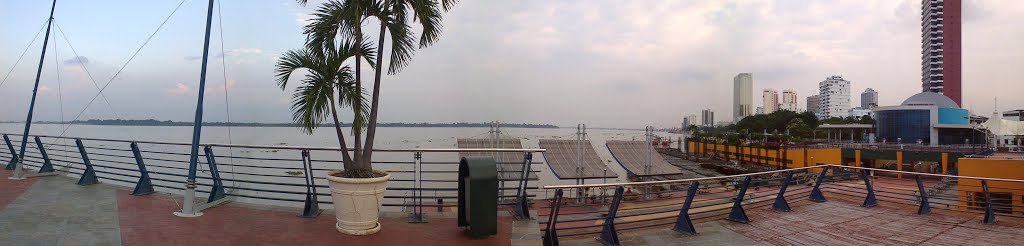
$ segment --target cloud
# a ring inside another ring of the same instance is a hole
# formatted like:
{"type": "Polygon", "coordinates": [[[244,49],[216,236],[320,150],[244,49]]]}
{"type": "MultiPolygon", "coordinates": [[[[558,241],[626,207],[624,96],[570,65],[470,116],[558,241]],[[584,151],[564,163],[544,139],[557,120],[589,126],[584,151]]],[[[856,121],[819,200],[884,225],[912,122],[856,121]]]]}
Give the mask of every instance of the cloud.
{"type": "Polygon", "coordinates": [[[183,58],[187,61],[196,61],[202,59],[202,56],[187,56],[183,58]]]}
{"type": "Polygon", "coordinates": [[[184,95],[191,94],[193,89],[189,86],[182,83],[177,83],[174,88],[168,89],[165,91],[169,94],[174,95],[184,95]]]}
{"type": "Polygon", "coordinates": [[[64,60],[64,64],[69,66],[84,65],[88,65],[91,63],[90,59],[84,56],[77,56],[75,57],[70,59],[64,60]]]}
{"type": "Polygon", "coordinates": [[[218,57],[228,56],[229,57],[233,57],[247,55],[255,55],[264,54],[263,50],[256,48],[235,48],[237,49],[232,49],[218,55],[218,57]]]}

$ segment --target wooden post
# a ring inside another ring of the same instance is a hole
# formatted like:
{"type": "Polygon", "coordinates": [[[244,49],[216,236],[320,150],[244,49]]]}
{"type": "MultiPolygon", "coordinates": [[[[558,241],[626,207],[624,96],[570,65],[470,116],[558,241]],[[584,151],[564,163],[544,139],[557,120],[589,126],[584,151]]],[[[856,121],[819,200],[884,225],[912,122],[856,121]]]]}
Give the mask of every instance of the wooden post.
{"type": "MultiPolygon", "coordinates": [[[[897,167],[897,171],[903,171],[903,152],[901,151],[897,151],[896,154],[897,167]]],[[[902,178],[902,173],[897,173],[898,178],[902,178]]]]}
{"type": "Polygon", "coordinates": [[[862,167],[861,162],[861,150],[855,150],[855,161],[854,166],[861,167],[862,167]]]}
{"type": "Polygon", "coordinates": [[[942,153],[941,156],[941,162],[942,174],[944,175],[948,174],[948,153],[942,153]]]}

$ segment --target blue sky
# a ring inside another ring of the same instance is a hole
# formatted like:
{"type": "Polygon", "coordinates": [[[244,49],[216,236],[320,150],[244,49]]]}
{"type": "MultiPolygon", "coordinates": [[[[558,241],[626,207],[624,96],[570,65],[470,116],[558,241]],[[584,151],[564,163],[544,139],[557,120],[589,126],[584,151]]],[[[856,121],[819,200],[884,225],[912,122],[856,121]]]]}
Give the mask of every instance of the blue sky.
{"type": "MultiPolygon", "coordinates": [[[[920,0],[699,1],[530,1],[462,1],[445,16],[445,32],[437,45],[417,51],[412,63],[401,74],[384,77],[381,121],[389,122],[511,121],[571,125],[582,122],[597,127],[675,126],[683,116],[711,107],[725,116],[731,107],[732,76],[741,72],[754,72],[755,104],[760,104],[759,91],[764,88],[797,90],[801,101],[816,90],[818,81],[836,73],[853,82],[853,104],[859,104],[858,93],[869,87],[880,93],[880,105],[894,105],[920,90],[920,0]]],[[[44,70],[36,120],[60,119],[60,99],[66,121],[83,112],[81,119],[114,118],[111,108],[122,118],[190,121],[193,114],[199,75],[206,1],[188,0],[105,91],[111,107],[100,98],[84,111],[84,107],[97,91],[61,34],[55,28],[44,70]]],[[[214,19],[206,104],[208,121],[225,121],[224,85],[228,86],[232,121],[289,122],[288,92],[276,87],[272,76],[273,62],[281,52],[302,46],[301,26],[318,1],[304,7],[287,0],[223,0],[224,47],[227,83],[222,73],[219,23],[214,19]]],[[[1019,82],[1024,32],[1017,24],[1024,9],[1023,2],[1010,0],[964,1],[964,106],[988,116],[997,96],[1001,110],[1024,107],[1024,83],[1019,82]]],[[[105,84],[180,1],[64,0],[58,2],[55,19],[99,85],[105,84]]],[[[0,9],[0,77],[6,74],[45,21],[50,1],[2,1],[0,9]]],[[[24,120],[42,39],[36,41],[0,90],[0,120],[24,120]]]]}

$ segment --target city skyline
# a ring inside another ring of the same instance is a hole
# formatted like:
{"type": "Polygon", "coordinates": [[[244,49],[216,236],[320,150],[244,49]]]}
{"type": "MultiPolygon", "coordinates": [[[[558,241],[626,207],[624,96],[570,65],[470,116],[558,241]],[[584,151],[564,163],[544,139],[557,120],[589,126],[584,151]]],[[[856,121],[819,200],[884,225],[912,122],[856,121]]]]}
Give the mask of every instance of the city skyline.
{"type": "MultiPolygon", "coordinates": [[[[384,76],[381,122],[531,122],[570,126],[582,122],[601,127],[677,126],[682,113],[697,114],[703,108],[712,108],[724,119],[732,118],[729,81],[738,71],[757,74],[757,88],[793,88],[800,96],[817,93],[813,83],[830,74],[841,74],[857,82],[851,89],[858,92],[870,87],[883,92],[879,105],[892,105],[921,90],[921,1],[880,1],[814,1],[797,3],[782,1],[613,2],[563,3],[531,2],[461,2],[445,18],[444,42],[417,53],[413,62],[400,76],[384,76]],[[654,99],[680,113],[665,114],[665,107],[645,107],[620,102],[654,99]],[[568,101],[566,95],[588,95],[568,101]],[[505,14],[496,17],[491,10],[502,10],[505,14]]],[[[97,91],[83,68],[87,68],[98,84],[106,83],[174,8],[178,1],[130,2],[97,1],[59,3],[55,15],[54,51],[46,54],[36,119],[52,121],[60,120],[55,64],[62,72],[65,119],[70,120],[83,111],[82,119],[113,119],[112,107],[125,119],[189,120],[194,113],[196,85],[198,81],[205,5],[187,1],[105,91],[110,107],[100,98],[84,112],[82,108],[97,91]],[[82,59],[78,60],[65,37],[82,59]]],[[[221,30],[214,24],[206,115],[209,121],[225,121],[224,87],[230,92],[231,120],[242,122],[289,122],[289,94],[276,87],[272,75],[274,59],[286,50],[302,46],[301,29],[313,8],[300,7],[292,1],[223,2],[224,47],[219,44],[221,30]],[[218,76],[223,70],[219,57],[227,62],[226,76],[218,76]]],[[[1022,1],[963,1],[963,80],[971,86],[963,88],[963,108],[985,113],[993,111],[993,98],[998,96],[1001,110],[1024,108],[1024,99],[1015,95],[1024,85],[1015,81],[1015,68],[1023,66],[1016,56],[1024,51],[1015,41],[1024,38],[1024,32],[1012,24],[1024,9],[1022,1]]],[[[4,77],[27,46],[27,54],[0,89],[0,97],[10,99],[0,106],[0,121],[24,120],[41,42],[28,46],[43,25],[50,6],[46,1],[7,1],[0,4],[0,26],[6,37],[0,40],[0,75],[4,77]]]]}

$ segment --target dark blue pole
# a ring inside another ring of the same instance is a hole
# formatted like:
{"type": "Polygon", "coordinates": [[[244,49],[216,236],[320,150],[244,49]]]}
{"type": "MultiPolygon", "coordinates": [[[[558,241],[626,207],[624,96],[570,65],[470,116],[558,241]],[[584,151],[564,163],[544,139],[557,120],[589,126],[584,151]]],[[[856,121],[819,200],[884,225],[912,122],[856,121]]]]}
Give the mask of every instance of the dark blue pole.
{"type": "Polygon", "coordinates": [[[28,140],[33,114],[33,113],[41,76],[41,72],[44,63],[46,51],[48,44],[48,40],[52,25],[53,15],[55,10],[56,0],[52,3],[50,16],[48,20],[46,32],[44,36],[44,41],[36,76],[34,84],[33,91],[25,123],[25,127],[20,146],[20,151],[18,155],[14,176],[10,177],[12,179],[24,179],[22,170],[21,169],[21,163],[24,158],[28,140]]]}
{"type": "Polygon", "coordinates": [[[691,206],[692,202],[696,195],[699,187],[699,182],[694,181],[690,183],[687,193],[687,196],[677,218],[677,222],[673,228],[673,230],[690,235],[695,235],[696,233],[695,228],[692,223],[692,221],[688,213],[691,206]]]}
{"type": "Polygon", "coordinates": [[[209,0],[204,43],[204,47],[197,101],[189,164],[189,171],[186,183],[185,199],[182,210],[178,215],[184,217],[193,217],[201,215],[196,212],[194,208],[194,200],[196,184],[196,177],[199,154],[199,148],[203,115],[203,105],[205,90],[209,48],[214,0],[209,0]]]}
{"type": "Polygon", "coordinates": [[[785,193],[789,185],[792,181],[793,171],[788,171],[786,178],[782,182],[778,193],[772,208],[777,211],[788,212],[792,211],[788,203],[785,199],[785,193]]]}

